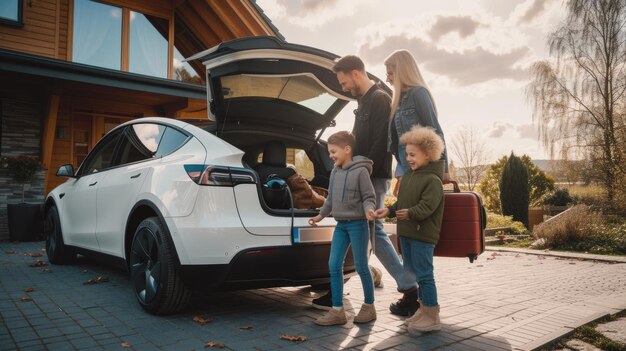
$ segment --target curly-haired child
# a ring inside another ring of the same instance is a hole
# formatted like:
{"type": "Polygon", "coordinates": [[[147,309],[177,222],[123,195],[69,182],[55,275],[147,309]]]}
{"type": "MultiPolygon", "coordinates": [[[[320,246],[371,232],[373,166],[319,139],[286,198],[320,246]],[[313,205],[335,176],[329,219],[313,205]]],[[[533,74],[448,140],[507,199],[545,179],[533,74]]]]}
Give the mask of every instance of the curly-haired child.
{"type": "Polygon", "coordinates": [[[419,288],[421,306],[415,314],[406,320],[409,331],[413,333],[440,330],[441,326],[433,268],[433,260],[434,248],[438,241],[443,217],[444,201],[443,185],[444,161],[440,160],[444,147],[443,141],[432,128],[416,126],[401,136],[400,142],[406,145],[406,159],[411,171],[403,175],[397,200],[394,204],[386,208],[380,209],[376,212],[378,217],[397,217],[397,232],[399,236],[403,259],[403,265],[405,270],[415,275],[419,288]]]}

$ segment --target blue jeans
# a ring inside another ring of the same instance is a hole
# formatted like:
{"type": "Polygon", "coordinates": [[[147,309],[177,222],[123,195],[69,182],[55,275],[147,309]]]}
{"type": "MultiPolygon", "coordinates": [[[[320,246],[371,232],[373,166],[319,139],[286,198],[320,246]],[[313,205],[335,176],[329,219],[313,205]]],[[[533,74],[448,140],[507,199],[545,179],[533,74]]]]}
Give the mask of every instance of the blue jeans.
{"type": "Polygon", "coordinates": [[[395,171],[395,176],[397,177],[401,177],[406,173],[410,171],[410,168],[407,161],[406,160],[406,154],[405,145],[401,144],[398,147],[398,152],[397,163],[395,171]]]}
{"type": "MultiPolygon", "coordinates": [[[[415,277],[408,272],[404,270],[403,265],[387,234],[384,229],[382,220],[375,220],[375,238],[374,253],[384,267],[395,280],[400,291],[405,291],[410,289],[416,287],[415,281],[415,277]]],[[[376,209],[384,208],[384,199],[390,184],[390,180],[383,178],[371,178],[376,196],[376,209]]]]}
{"type": "Polygon", "coordinates": [[[367,220],[364,219],[360,220],[338,220],[333,235],[329,260],[329,268],[331,280],[332,305],[335,307],[343,307],[343,288],[344,282],[343,267],[348,248],[351,246],[357,273],[359,274],[362,284],[365,297],[365,303],[370,304],[374,303],[374,286],[373,281],[368,264],[368,244],[369,236],[367,220]]]}
{"type": "Polygon", "coordinates": [[[419,286],[419,293],[424,305],[428,307],[433,307],[438,305],[437,296],[437,291],[434,278],[433,265],[433,258],[435,245],[430,243],[423,242],[405,237],[399,237],[403,255],[404,269],[411,272],[416,275],[416,280],[419,286]]]}

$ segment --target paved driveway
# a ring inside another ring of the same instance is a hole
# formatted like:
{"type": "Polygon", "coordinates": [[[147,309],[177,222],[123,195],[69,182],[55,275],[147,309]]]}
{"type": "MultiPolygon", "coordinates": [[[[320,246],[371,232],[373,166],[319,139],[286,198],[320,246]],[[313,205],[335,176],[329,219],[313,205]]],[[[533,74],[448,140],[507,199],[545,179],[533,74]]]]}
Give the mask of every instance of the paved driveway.
{"type": "MultiPolygon", "coordinates": [[[[602,315],[626,309],[626,263],[612,263],[518,253],[488,251],[472,264],[464,259],[435,258],[435,268],[444,327],[442,331],[415,337],[408,335],[402,324],[403,319],[390,314],[386,307],[399,296],[388,274],[384,276],[385,287],[375,290],[378,320],[370,325],[325,327],[315,326],[312,321],[322,313],[309,307],[311,299],[321,294],[308,288],[283,288],[214,293],[195,296],[187,311],[174,316],[156,317],[145,313],[136,303],[128,276],[124,272],[81,258],[76,265],[62,266],[29,267],[38,260],[47,262],[42,242],[16,244],[0,241],[0,350],[75,350],[97,349],[116,350],[202,350],[209,341],[224,344],[227,350],[335,350],[343,348],[405,350],[491,350],[532,349],[602,315]],[[280,335],[306,336],[304,343],[281,340],[280,335]],[[82,283],[98,277],[107,277],[109,282],[86,285],[82,283]],[[193,322],[196,315],[211,322],[204,324],[193,322]]],[[[346,306],[359,308],[363,296],[356,276],[346,284],[346,306]]],[[[372,264],[381,266],[374,258],[372,264]]]]}

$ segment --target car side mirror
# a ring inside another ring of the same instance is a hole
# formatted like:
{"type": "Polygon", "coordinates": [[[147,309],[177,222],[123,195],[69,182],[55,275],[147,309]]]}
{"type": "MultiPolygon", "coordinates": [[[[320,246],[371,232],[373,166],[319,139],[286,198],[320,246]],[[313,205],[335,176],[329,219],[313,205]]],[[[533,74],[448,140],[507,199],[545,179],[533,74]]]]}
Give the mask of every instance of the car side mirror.
{"type": "Polygon", "coordinates": [[[76,178],[72,164],[67,164],[60,166],[56,173],[56,176],[63,177],[72,178],[76,178]]]}

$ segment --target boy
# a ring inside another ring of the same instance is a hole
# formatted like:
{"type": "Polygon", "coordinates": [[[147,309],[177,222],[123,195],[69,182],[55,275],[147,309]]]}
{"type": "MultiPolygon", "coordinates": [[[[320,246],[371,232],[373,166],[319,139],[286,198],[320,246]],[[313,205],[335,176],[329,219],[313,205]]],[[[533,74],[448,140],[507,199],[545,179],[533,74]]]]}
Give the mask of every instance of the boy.
{"type": "Polygon", "coordinates": [[[329,155],[335,166],[330,177],[328,196],[318,215],[309,220],[309,224],[314,225],[332,212],[337,224],[334,230],[329,261],[329,269],[331,278],[332,308],[321,317],[316,320],[316,324],[324,326],[346,324],[347,319],[343,304],[343,270],[344,260],[349,246],[351,245],[357,272],[361,280],[365,297],[363,305],[354,319],[354,323],[366,323],[376,319],[376,311],[374,305],[374,283],[368,265],[368,242],[369,236],[368,221],[376,218],[375,212],[376,206],[375,194],[370,178],[372,167],[372,161],[362,156],[352,156],[355,145],[355,139],[353,135],[345,131],[341,131],[330,136],[327,141],[329,155]]]}
{"type": "Polygon", "coordinates": [[[444,147],[442,139],[438,136],[432,128],[416,126],[401,136],[400,142],[406,145],[406,158],[410,171],[404,175],[396,203],[386,208],[378,210],[376,215],[380,218],[386,216],[397,217],[397,231],[400,237],[400,244],[402,249],[404,269],[415,275],[421,297],[421,306],[414,315],[406,320],[410,333],[418,333],[442,329],[439,314],[439,308],[433,270],[433,255],[435,246],[438,241],[443,216],[444,202],[443,185],[444,161],[440,160],[444,147]]]}

